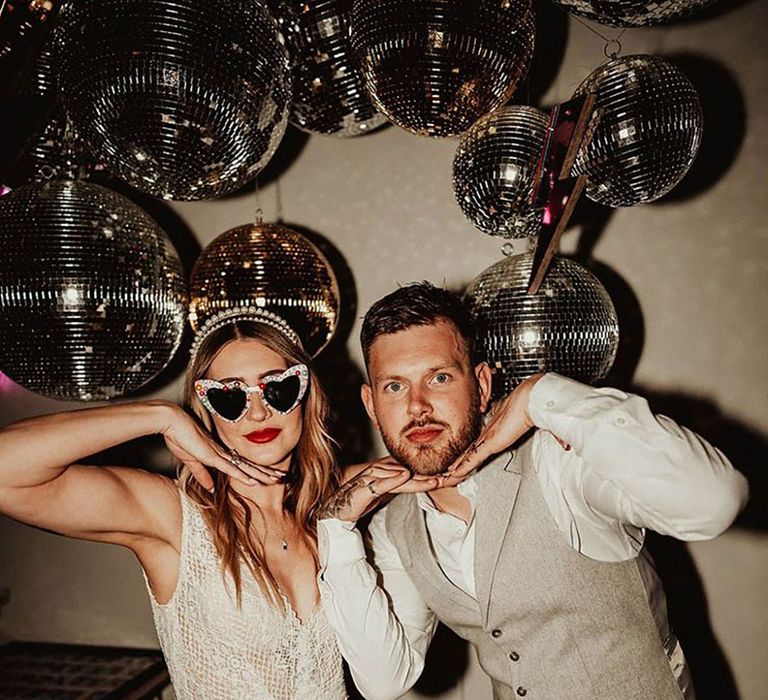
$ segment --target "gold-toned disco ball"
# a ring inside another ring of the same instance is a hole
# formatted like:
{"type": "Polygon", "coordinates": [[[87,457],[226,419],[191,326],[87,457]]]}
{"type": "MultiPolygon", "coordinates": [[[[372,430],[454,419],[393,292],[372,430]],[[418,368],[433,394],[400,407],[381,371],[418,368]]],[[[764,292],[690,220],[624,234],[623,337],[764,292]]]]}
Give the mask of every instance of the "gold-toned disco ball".
{"type": "Polygon", "coordinates": [[[508,238],[523,238],[537,235],[541,228],[542,212],[531,207],[531,197],[538,163],[544,144],[549,117],[540,110],[526,106],[501,107],[477,121],[462,137],[453,162],[453,186],[455,199],[465,215],[475,227],[486,234],[508,238]]]}
{"type": "Polygon", "coordinates": [[[703,132],[703,116],[698,94],[692,83],[677,67],[658,57],[647,55],[633,55],[614,59],[600,66],[577,88],[575,94],[596,93],[595,117],[598,121],[591,138],[579,150],[572,172],[587,175],[586,194],[591,200],[610,207],[622,207],[651,202],[665,195],[685,176],[697,155],[703,132]]]}
{"type": "Polygon", "coordinates": [[[126,198],[103,187],[79,181],[53,181],[21,187],[0,198],[0,323],[0,370],[31,391],[55,398],[85,401],[110,399],[138,389],[167,366],[181,342],[187,310],[186,281],[179,258],[163,230],[143,211],[126,198]]]}
{"type": "Polygon", "coordinates": [[[535,27],[532,0],[477,0],[473,2],[446,2],[442,0],[353,0],[351,31],[352,45],[358,55],[373,104],[392,121],[403,128],[420,135],[440,137],[455,136],[464,132],[479,118],[507,101],[528,69],[533,51],[535,27]]]}
{"type": "Polygon", "coordinates": [[[308,3],[303,0],[270,0],[270,5],[285,37],[291,60],[293,95],[290,122],[305,131],[346,137],[366,134],[387,122],[386,117],[374,108],[366,90],[362,73],[351,46],[349,26],[353,0],[318,0],[308,3]]]}
{"type": "Polygon", "coordinates": [[[260,223],[240,226],[222,233],[204,249],[193,268],[190,289],[190,323],[196,331],[213,315],[236,307],[257,307],[276,314],[286,321],[299,336],[306,351],[315,357],[330,340],[336,327],[339,315],[340,297],[336,277],[328,261],[318,248],[302,235],[281,225],[260,223]]]}
{"type": "Polygon", "coordinates": [[[555,256],[539,291],[534,295],[527,294],[528,280],[532,269],[533,253],[508,257],[492,265],[471,282],[465,293],[465,300],[476,323],[476,348],[481,359],[487,361],[494,373],[494,398],[510,392],[519,382],[535,373],[553,371],[586,383],[591,383],[605,376],[613,364],[618,347],[619,333],[618,320],[614,306],[605,288],[591,272],[572,260],[555,256]]]}
{"type": "Polygon", "coordinates": [[[254,178],[272,157],[286,128],[290,96],[290,76],[287,53],[276,23],[261,3],[251,0],[77,0],[64,5],[56,32],[58,80],[65,109],[77,130],[112,173],[138,189],[165,199],[192,200],[215,198],[236,190],[254,178]]]}
{"type": "Polygon", "coordinates": [[[662,24],[677,19],[690,16],[713,2],[713,0],[554,0],[554,2],[570,13],[582,16],[605,25],[620,27],[636,27],[662,24]]]}

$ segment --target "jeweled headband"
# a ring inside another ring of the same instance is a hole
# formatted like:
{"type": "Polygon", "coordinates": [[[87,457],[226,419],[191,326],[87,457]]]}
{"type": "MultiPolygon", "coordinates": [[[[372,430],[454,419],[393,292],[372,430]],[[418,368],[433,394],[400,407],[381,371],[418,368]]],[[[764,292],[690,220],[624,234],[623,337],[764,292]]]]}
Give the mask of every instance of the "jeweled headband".
{"type": "Polygon", "coordinates": [[[191,349],[190,354],[193,362],[203,342],[211,333],[226,325],[240,321],[253,321],[265,324],[281,332],[296,345],[303,347],[301,340],[296,333],[283,318],[276,314],[263,308],[252,306],[247,307],[236,307],[219,312],[208,318],[196,333],[191,349]]]}

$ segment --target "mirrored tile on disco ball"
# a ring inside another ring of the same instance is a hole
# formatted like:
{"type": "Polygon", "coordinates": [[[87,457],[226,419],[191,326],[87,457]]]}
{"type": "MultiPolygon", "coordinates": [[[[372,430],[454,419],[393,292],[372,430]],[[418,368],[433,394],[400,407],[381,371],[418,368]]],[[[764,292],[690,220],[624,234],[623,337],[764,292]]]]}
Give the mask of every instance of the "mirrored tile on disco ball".
{"type": "Polygon", "coordinates": [[[23,134],[23,144],[10,160],[10,167],[6,169],[4,184],[12,188],[52,179],[71,179],[84,177],[99,167],[94,161],[85,144],[68,121],[59,102],[55,82],[53,64],[53,42],[49,41],[42,48],[39,54],[32,62],[23,80],[9,104],[11,114],[7,123],[11,130],[23,134]]]}
{"type": "Polygon", "coordinates": [[[442,0],[354,0],[351,27],[352,44],[362,63],[362,69],[374,106],[396,124],[416,134],[439,137],[455,136],[464,132],[479,118],[507,101],[528,69],[533,51],[535,26],[531,0],[479,0],[471,3],[455,2],[447,3],[442,0]]]}
{"type": "Polygon", "coordinates": [[[538,293],[530,296],[527,292],[534,254],[527,253],[505,258],[491,266],[471,282],[465,293],[465,299],[476,324],[476,346],[480,359],[487,361],[494,373],[494,398],[507,394],[522,380],[536,373],[552,371],[586,383],[591,383],[605,376],[613,364],[618,346],[618,319],[612,302],[605,288],[591,272],[572,260],[555,256],[538,293]]]}
{"type": "Polygon", "coordinates": [[[99,186],[79,181],[53,181],[20,187],[0,199],[0,245],[6,253],[0,258],[0,321],[4,329],[0,342],[0,370],[31,391],[55,398],[86,401],[111,399],[138,389],[165,368],[180,345],[187,309],[186,281],[181,263],[167,236],[148,215],[123,196],[99,186]]]}
{"type": "Polygon", "coordinates": [[[352,0],[320,0],[310,3],[299,0],[271,0],[269,5],[282,30],[291,57],[293,94],[290,122],[305,131],[340,136],[358,136],[369,132],[386,123],[387,119],[374,108],[368,95],[357,59],[352,50],[349,29],[352,0]]]}
{"type": "Polygon", "coordinates": [[[23,77],[27,63],[39,47],[44,43],[58,12],[62,0],[6,0],[0,4],[0,98],[5,98],[14,93],[18,86],[16,81],[23,77]]]}
{"type": "Polygon", "coordinates": [[[635,27],[661,24],[692,15],[713,2],[713,0],[655,0],[651,3],[647,0],[554,0],[554,2],[568,12],[585,17],[606,25],[618,27],[635,27]]]}
{"type": "Polygon", "coordinates": [[[538,163],[545,141],[548,118],[541,110],[526,106],[510,106],[500,108],[482,118],[465,133],[461,140],[453,162],[453,186],[455,198],[466,217],[483,233],[508,238],[522,238],[537,235],[541,227],[541,210],[535,210],[530,204],[538,163]]]}
{"type": "Polygon", "coordinates": [[[645,55],[634,55],[614,59],[600,66],[577,88],[575,95],[591,92],[596,94],[595,115],[597,122],[590,140],[585,142],[578,152],[572,173],[587,175],[586,195],[594,201],[610,207],[632,206],[653,201],[667,193],[684,177],[698,153],[703,131],[703,119],[699,96],[690,80],[674,65],[658,57],[645,55]]]}
{"type": "Polygon", "coordinates": [[[278,224],[249,224],[228,230],[212,241],[201,254],[193,269],[190,290],[190,321],[196,331],[212,316],[232,308],[254,306],[277,314],[298,334],[306,351],[312,356],[317,355],[330,340],[337,325],[340,303],[338,283],[331,266],[317,247],[299,233],[278,224]]]}
{"type": "Polygon", "coordinates": [[[222,0],[216,3],[193,0],[79,0],[64,6],[56,33],[58,79],[67,112],[77,130],[114,174],[140,190],[168,199],[202,199],[219,197],[239,188],[258,174],[274,153],[286,128],[291,90],[287,52],[275,21],[260,3],[247,0],[222,0]]]}

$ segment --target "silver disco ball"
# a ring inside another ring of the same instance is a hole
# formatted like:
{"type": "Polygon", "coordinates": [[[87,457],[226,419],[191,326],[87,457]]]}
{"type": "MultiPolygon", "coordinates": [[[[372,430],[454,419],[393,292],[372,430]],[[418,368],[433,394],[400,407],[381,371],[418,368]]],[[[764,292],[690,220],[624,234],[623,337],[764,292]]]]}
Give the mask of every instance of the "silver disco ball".
{"type": "Polygon", "coordinates": [[[465,299],[476,323],[476,346],[481,359],[486,360],[494,372],[494,397],[506,395],[522,380],[538,372],[553,371],[586,383],[591,383],[605,376],[614,362],[619,340],[618,318],[607,291],[592,273],[572,260],[555,256],[540,289],[536,295],[527,294],[528,281],[532,267],[533,255],[529,253],[505,258],[491,266],[471,282],[465,293],[465,299]]]}
{"type": "Polygon", "coordinates": [[[186,313],[186,284],[180,260],[163,230],[144,212],[126,198],[100,186],[78,181],[52,181],[21,187],[0,199],[0,245],[5,253],[0,258],[0,369],[21,385],[40,394],[61,399],[88,401],[110,399],[135,390],[157,375],[169,362],[180,344],[186,313]]]}
{"type": "Polygon", "coordinates": [[[537,166],[544,144],[549,117],[540,110],[526,106],[502,107],[480,119],[462,137],[453,164],[453,186],[455,199],[466,216],[482,233],[509,238],[523,238],[536,235],[540,232],[542,211],[533,209],[530,202],[537,166]]]}
{"type": "Polygon", "coordinates": [[[276,314],[286,321],[299,336],[306,351],[312,356],[317,355],[330,340],[337,325],[340,303],[339,288],[332,268],[320,250],[302,235],[281,225],[260,223],[244,225],[226,231],[210,243],[201,254],[193,268],[190,292],[190,323],[196,331],[213,315],[233,308],[254,306],[276,314]]]}
{"type": "Polygon", "coordinates": [[[567,12],[582,16],[605,25],[617,27],[635,27],[661,24],[691,15],[710,4],[714,0],[553,0],[567,12]]]}
{"type": "Polygon", "coordinates": [[[54,76],[53,42],[47,42],[31,65],[30,69],[13,99],[15,104],[28,114],[45,115],[45,120],[38,121],[39,127],[32,134],[14,162],[5,184],[15,187],[51,179],[69,179],[84,177],[96,168],[84,142],[69,123],[59,101],[54,76]]]}
{"type": "Polygon", "coordinates": [[[299,128],[311,132],[341,136],[355,136],[367,133],[387,122],[386,117],[375,110],[366,91],[362,74],[350,43],[349,24],[353,0],[320,0],[310,3],[299,0],[271,0],[270,5],[286,39],[292,66],[293,99],[290,121],[299,128]]]}
{"type": "Polygon", "coordinates": [[[591,138],[579,150],[572,173],[587,175],[586,194],[593,201],[612,207],[631,206],[656,200],[671,190],[685,175],[696,157],[702,138],[703,118],[699,97],[692,83],[678,68],[660,58],[647,55],[633,55],[611,60],[598,68],[577,88],[575,94],[596,93],[595,117],[598,121],[591,138]]]}
{"type": "Polygon", "coordinates": [[[56,18],[62,0],[6,0],[0,4],[0,74],[2,78],[0,94],[14,81],[14,72],[24,65],[29,56],[30,48],[35,46],[36,42],[45,35],[56,18]]]}
{"type": "Polygon", "coordinates": [[[65,108],[79,133],[106,163],[112,173],[141,190],[163,198],[185,200],[215,198],[235,190],[254,178],[274,153],[286,127],[290,94],[290,79],[287,54],[275,21],[260,3],[249,0],[220,0],[212,3],[195,0],[75,0],[64,5],[56,35],[59,81],[65,108]]]}
{"type": "Polygon", "coordinates": [[[534,45],[534,14],[531,0],[477,0],[473,2],[446,2],[442,0],[353,0],[351,32],[353,46],[358,55],[374,105],[392,121],[403,128],[420,135],[443,137],[460,135],[482,116],[507,101],[528,69],[534,45]]]}
{"type": "Polygon", "coordinates": [[[89,168],[84,164],[88,156],[83,143],[76,135],[69,125],[63,112],[56,111],[43,127],[34,135],[29,145],[15,162],[11,173],[6,179],[6,184],[13,188],[34,182],[41,182],[49,179],[83,177],[89,168]]]}

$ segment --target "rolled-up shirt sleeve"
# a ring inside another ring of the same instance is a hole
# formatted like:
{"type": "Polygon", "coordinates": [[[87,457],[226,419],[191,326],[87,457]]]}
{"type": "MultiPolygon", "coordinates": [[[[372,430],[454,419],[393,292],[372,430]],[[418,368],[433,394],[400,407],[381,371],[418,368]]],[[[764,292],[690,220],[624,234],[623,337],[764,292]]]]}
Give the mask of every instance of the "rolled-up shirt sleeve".
{"type": "Polygon", "coordinates": [[[722,453],[699,436],[664,416],[652,414],[646,399],[609,388],[593,388],[550,372],[533,385],[528,412],[537,428],[549,431],[572,446],[572,451],[559,450],[563,469],[578,470],[576,482],[583,500],[595,514],[685,540],[700,540],[715,537],[730,525],[746,502],[748,494],[747,482],[722,453]]]}
{"type": "Polygon", "coordinates": [[[404,569],[396,549],[387,536],[384,521],[384,511],[380,511],[372,518],[368,531],[368,542],[373,566],[368,562],[363,538],[354,524],[334,519],[326,519],[318,521],[318,543],[320,566],[318,581],[324,613],[336,635],[341,652],[349,665],[352,676],[360,692],[370,700],[391,700],[400,696],[412,687],[423,670],[426,652],[438,622],[404,569]]]}

